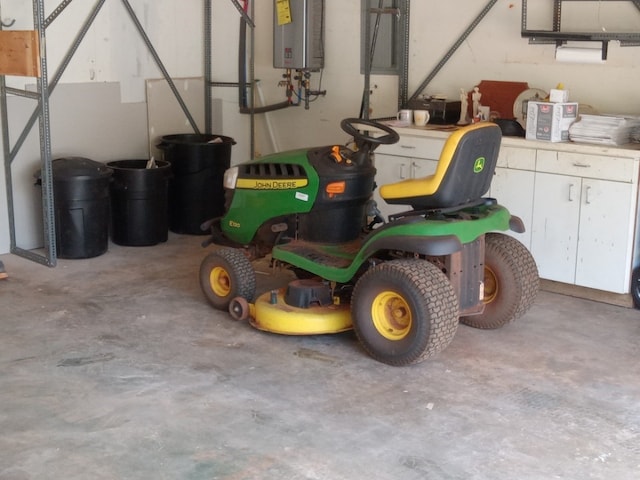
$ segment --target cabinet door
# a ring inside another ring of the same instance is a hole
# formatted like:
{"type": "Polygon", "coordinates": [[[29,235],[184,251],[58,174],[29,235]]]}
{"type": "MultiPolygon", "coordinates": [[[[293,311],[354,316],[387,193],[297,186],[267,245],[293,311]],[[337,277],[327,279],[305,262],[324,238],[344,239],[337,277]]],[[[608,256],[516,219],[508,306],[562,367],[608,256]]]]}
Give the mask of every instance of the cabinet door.
{"type": "Polygon", "coordinates": [[[580,205],[581,178],[543,173],[535,173],[534,202],[531,241],[531,251],[538,266],[540,277],[547,279],[568,283],[574,283],[577,251],[580,205]]]}
{"type": "Polygon", "coordinates": [[[521,242],[529,249],[531,248],[531,238],[535,176],[534,171],[516,170],[505,168],[496,168],[494,176],[492,180],[490,192],[491,197],[496,198],[498,203],[506,207],[512,215],[515,215],[521,218],[525,226],[525,232],[521,234],[511,231],[503,232],[516,238],[521,242]]]}
{"type": "Polygon", "coordinates": [[[627,183],[588,179],[583,179],[582,190],[576,272],[575,284],[582,286],[620,293],[629,292],[634,218],[635,212],[632,185],[627,183]]]}
{"type": "Polygon", "coordinates": [[[410,165],[410,174],[411,178],[419,178],[429,176],[434,174],[436,170],[438,162],[437,160],[421,159],[412,158],[412,161],[410,165]]]}

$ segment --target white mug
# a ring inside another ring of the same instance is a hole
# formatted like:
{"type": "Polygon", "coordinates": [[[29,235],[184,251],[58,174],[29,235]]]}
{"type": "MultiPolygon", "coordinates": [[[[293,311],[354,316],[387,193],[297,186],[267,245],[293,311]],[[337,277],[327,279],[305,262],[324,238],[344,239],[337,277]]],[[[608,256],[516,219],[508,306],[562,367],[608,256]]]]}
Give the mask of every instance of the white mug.
{"type": "Polygon", "coordinates": [[[408,125],[412,123],[413,119],[413,111],[409,109],[403,109],[398,112],[397,116],[397,120],[408,125]]]}
{"type": "Polygon", "coordinates": [[[414,110],[413,114],[414,118],[414,122],[416,126],[422,126],[426,125],[429,121],[430,117],[429,111],[427,110],[414,110]]]}

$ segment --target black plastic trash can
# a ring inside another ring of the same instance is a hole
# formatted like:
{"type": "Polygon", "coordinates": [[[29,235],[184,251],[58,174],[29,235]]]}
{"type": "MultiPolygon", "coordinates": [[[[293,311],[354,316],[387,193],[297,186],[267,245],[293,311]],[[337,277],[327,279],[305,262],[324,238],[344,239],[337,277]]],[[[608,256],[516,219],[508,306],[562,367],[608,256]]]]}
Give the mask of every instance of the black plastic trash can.
{"type": "Polygon", "coordinates": [[[165,161],[155,161],[155,168],[147,168],[148,161],[144,159],[110,161],[106,165],[113,170],[113,180],[110,185],[111,209],[111,237],[113,242],[119,245],[130,246],[148,246],[167,241],[168,237],[168,183],[170,175],[170,164],[165,161]]]}
{"type": "MultiPolygon", "coordinates": [[[[74,259],[94,257],[106,253],[108,246],[109,212],[109,188],[112,172],[105,164],[81,157],[66,157],[52,160],[52,176],[54,199],[56,243],[56,253],[58,258],[74,259]]],[[[41,182],[41,172],[37,172],[38,178],[41,182]]]]}
{"type": "Polygon", "coordinates": [[[230,167],[231,148],[236,142],[230,137],[211,134],[178,134],[163,136],[158,148],[163,151],[164,159],[171,164],[172,177],[169,182],[168,206],[169,216],[169,228],[172,232],[187,234],[207,234],[200,227],[202,223],[210,219],[222,216],[224,212],[224,196],[223,179],[225,170],[230,167]]]}

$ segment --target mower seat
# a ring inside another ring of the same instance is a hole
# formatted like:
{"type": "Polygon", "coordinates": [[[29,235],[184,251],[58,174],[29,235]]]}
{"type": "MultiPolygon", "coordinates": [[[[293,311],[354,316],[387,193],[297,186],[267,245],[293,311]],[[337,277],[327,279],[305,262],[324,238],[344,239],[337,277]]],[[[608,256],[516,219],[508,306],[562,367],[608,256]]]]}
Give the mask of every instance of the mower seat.
{"type": "Polygon", "coordinates": [[[426,177],[406,180],[382,186],[379,191],[381,196],[387,203],[409,205],[414,209],[442,209],[471,204],[479,200],[489,189],[494,172],[500,147],[502,134],[499,126],[489,122],[481,122],[464,127],[452,133],[444,145],[434,174],[426,177]]]}

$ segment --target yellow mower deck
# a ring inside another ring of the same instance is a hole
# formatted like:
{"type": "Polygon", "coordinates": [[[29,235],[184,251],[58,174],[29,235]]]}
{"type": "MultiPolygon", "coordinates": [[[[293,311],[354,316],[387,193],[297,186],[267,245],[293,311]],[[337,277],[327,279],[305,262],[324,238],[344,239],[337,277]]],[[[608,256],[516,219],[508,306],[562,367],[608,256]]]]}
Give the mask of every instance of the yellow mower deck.
{"type": "Polygon", "coordinates": [[[285,303],[284,298],[285,289],[263,293],[250,308],[250,324],[260,330],[289,335],[311,335],[337,333],[352,329],[350,306],[346,304],[331,305],[322,307],[318,306],[312,306],[304,309],[291,306],[285,303]],[[274,304],[271,299],[275,300],[274,304]]]}

